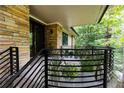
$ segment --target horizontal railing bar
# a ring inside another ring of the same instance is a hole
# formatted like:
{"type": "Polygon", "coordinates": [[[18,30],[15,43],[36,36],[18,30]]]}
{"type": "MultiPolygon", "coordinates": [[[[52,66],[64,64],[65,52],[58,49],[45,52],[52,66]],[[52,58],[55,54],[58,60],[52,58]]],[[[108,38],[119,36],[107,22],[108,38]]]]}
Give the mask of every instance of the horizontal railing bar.
{"type": "MultiPolygon", "coordinates": [[[[39,87],[38,86],[41,82],[45,76],[44,74],[44,77],[41,77],[39,82],[36,86],[35,88],[39,87]]],[[[44,81],[45,83],[45,80],[44,81]]]]}
{"type": "Polygon", "coordinates": [[[16,50],[12,50],[12,53],[16,53],[16,50]]]}
{"type": "Polygon", "coordinates": [[[14,56],[16,56],[16,54],[11,54],[14,56]]]}
{"type": "Polygon", "coordinates": [[[102,83],[100,84],[99,84],[91,86],[83,87],[86,88],[90,88],[94,87],[103,86],[103,83],[102,83]]]}
{"type": "Polygon", "coordinates": [[[3,66],[0,68],[0,71],[2,69],[9,64],[9,62],[7,63],[3,66]]]}
{"type": "Polygon", "coordinates": [[[102,69],[93,70],[81,71],[69,71],[57,70],[48,69],[48,71],[50,71],[55,72],[53,71],[58,72],[88,72],[101,71],[105,69],[102,69]]]}
{"type": "Polygon", "coordinates": [[[9,60],[10,58],[11,57],[8,58],[2,62],[1,61],[0,65],[9,60]]]}
{"type": "Polygon", "coordinates": [[[5,57],[9,55],[9,53],[3,56],[2,55],[2,59],[1,57],[0,60],[4,59],[5,57]]]}
{"type": "Polygon", "coordinates": [[[1,72],[0,73],[1,74],[5,72],[5,71],[9,69],[9,68],[10,67],[6,68],[1,72]]]}
{"type": "MultiPolygon", "coordinates": [[[[13,87],[16,87],[23,79],[27,74],[38,62],[42,57],[38,58],[36,62],[30,67],[31,68],[27,70],[27,71],[23,76],[13,87]]],[[[43,62],[42,60],[41,63],[43,62]]]]}
{"type": "MultiPolygon", "coordinates": [[[[59,86],[48,84],[48,88],[49,86],[52,87],[63,88],[73,88],[71,87],[59,86]]],[[[77,87],[72,87],[75,88],[77,87]]]]}
{"type": "Polygon", "coordinates": [[[16,70],[16,65],[13,65],[13,69],[16,70]]]}
{"type": "MultiPolygon", "coordinates": [[[[97,75],[93,75],[81,76],[69,76],[57,75],[48,74],[48,76],[55,77],[59,77],[70,78],[68,77],[77,78],[86,78],[90,77],[94,77],[97,75]]],[[[97,76],[103,76],[105,74],[98,74],[97,76]]]]}
{"type": "MultiPolygon", "coordinates": [[[[37,69],[42,63],[41,61],[40,64],[38,64],[30,75],[22,85],[21,87],[23,87],[31,77],[37,69]]],[[[40,68],[42,69],[44,66],[44,65],[40,68]]],[[[39,70],[38,69],[38,71],[39,71],[39,70]]]]}
{"type": "MultiPolygon", "coordinates": [[[[0,85],[8,78],[10,78],[10,75],[9,75],[5,77],[4,80],[3,79],[1,83],[0,81],[0,85]]],[[[6,75],[7,75],[7,74],[6,73],[6,75]]]]}
{"type": "Polygon", "coordinates": [[[63,56],[94,56],[101,55],[105,55],[103,54],[71,54],[73,55],[67,54],[49,54],[49,56],[55,56],[53,55],[60,56],[62,55],[63,56]]]}
{"type": "Polygon", "coordinates": [[[48,59],[48,61],[103,61],[104,59],[91,60],[75,60],[69,59],[71,60],[59,59],[48,59]]]}
{"type": "Polygon", "coordinates": [[[7,71],[0,79],[1,79],[9,73],[11,71],[7,71]]]}
{"type": "Polygon", "coordinates": [[[95,85],[92,86],[90,86],[84,87],[86,86],[82,87],[69,87],[63,86],[59,86],[48,84],[48,86],[61,88],[86,88],[97,87],[103,85],[103,83],[95,85]]]}
{"type": "Polygon", "coordinates": [[[16,69],[13,69],[13,74],[16,74],[16,69]]]}
{"type": "Polygon", "coordinates": [[[9,51],[10,48],[8,48],[8,49],[2,52],[0,52],[0,56],[1,55],[6,52],[9,51]]]}
{"type": "Polygon", "coordinates": [[[83,67],[96,66],[100,66],[105,64],[101,64],[91,65],[54,65],[48,64],[48,66],[54,66],[59,67],[57,66],[62,67],[83,67]]]}
{"type": "MultiPolygon", "coordinates": [[[[34,63],[34,61],[40,53],[41,52],[40,50],[39,54],[34,57],[24,65],[20,71],[15,75],[11,78],[10,79],[8,82],[9,83],[4,84],[3,87],[7,87],[20,75],[33,61],[34,63]]],[[[42,55],[41,57],[43,57],[42,55]]],[[[42,61],[44,61],[43,59],[42,61]]]]}
{"type": "Polygon", "coordinates": [[[52,80],[48,79],[48,81],[61,83],[88,83],[92,82],[103,81],[103,79],[94,80],[88,81],[64,81],[52,80]]]}
{"type": "Polygon", "coordinates": [[[39,74],[39,71],[41,71],[41,69],[36,73],[36,74],[30,82],[27,87],[29,87],[32,82],[34,81],[35,78],[36,78],[36,76],[38,75],[38,78],[40,75],[46,71],[44,70],[39,74]],[[39,74],[39,75],[38,74],[39,74]]]}
{"type": "MultiPolygon", "coordinates": [[[[39,87],[40,88],[44,83],[45,85],[45,81],[43,81],[39,87]]],[[[45,87],[45,86],[44,85],[44,87],[45,87]]]]}
{"type": "MultiPolygon", "coordinates": [[[[34,87],[39,79],[41,77],[39,76],[36,80],[32,87],[34,87]]],[[[44,74],[41,79],[42,80],[45,76],[44,74]]]]}
{"type": "Polygon", "coordinates": [[[92,50],[90,51],[95,50],[93,51],[98,50],[110,50],[112,49],[104,48],[92,48],[94,49],[90,48],[85,48],[75,49],[69,48],[65,48],[63,49],[49,49],[49,51],[53,51],[58,50],[58,51],[69,50],[67,51],[72,50],[92,50]]]}
{"type": "Polygon", "coordinates": [[[15,60],[17,60],[17,58],[13,58],[13,62],[15,60]]]}

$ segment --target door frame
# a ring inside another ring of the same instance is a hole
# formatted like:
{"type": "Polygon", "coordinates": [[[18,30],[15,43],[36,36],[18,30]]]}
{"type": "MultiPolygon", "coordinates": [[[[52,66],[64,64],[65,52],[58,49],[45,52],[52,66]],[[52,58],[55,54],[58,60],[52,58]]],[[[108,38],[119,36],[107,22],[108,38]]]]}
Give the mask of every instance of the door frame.
{"type": "MultiPolygon", "coordinates": [[[[36,53],[36,46],[38,46],[36,45],[36,41],[35,41],[36,39],[33,38],[36,38],[36,35],[34,35],[34,33],[32,33],[32,40],[31,41],[32,41],[32,48],[31,48],[31,46],[30,46],[30,57],[32,57],[35,56],[36,53]],[[32,49],[32,50],[31,50],[32,49]],[[31,53],[32,52],[32,53],[31,53]]],[[[30,33],[31,33],[31,27],[33,27],[33,26],[31,26],[31,21],[33,23],[34,22],[35,25],[35,23],[39,25],[41,25],[44,26],[44,37],[43,38],[44,38],[43,42],[44,41],[44,45],[43,46],[45,48],[45,27],[46,25],[36,20],[37,20],[31,17],[29,18],[29,22],[30,22],[30,33]]]]}

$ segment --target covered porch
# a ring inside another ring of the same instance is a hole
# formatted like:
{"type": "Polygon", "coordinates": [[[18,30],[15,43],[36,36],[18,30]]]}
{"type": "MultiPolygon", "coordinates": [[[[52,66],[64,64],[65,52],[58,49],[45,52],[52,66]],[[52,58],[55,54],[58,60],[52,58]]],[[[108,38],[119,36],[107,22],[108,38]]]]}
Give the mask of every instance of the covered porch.
{"type": "MultiPolygon", "coordinates": [[[[97,6],[37,6],[33,5],[28,7],[30,11],[26,14],[25,14],[28,19],[32,20],[37,23],[32,25],[30,25],[30,20],[26,20],[28,24],[27,28],[29,29],[29,24],[30,26],[30,30],[35,27],[37,28],[33,31],[43,31],[43,33],[39,33],[39,34],[34,32],[34,36],[33,39],[29,37],[24,38],[27,40],[28,44],[24,42],[19,46],[17,42],[15,40],[15,46],[18,47],[20,52],[16,52],[16,59],[15,57],[17,63],[16,65],[12,64],[10,65],[11,73],[10,77],[5,81],[0,81],[3,83],[0,87],[40,87],[38,88],[47,87],[82,87],[80,88],[87,87],[103,87],[105,88],[109,86],[107,86],[107,82],[111,79],[111,75],[113,67],[113,55],[112,48],[108,47],[92,47],[88,48],[76,49],[75,48],[74,38],[72,38],[67,41],[62,39],[67,37],[67,34],[73,37],[78,36],[78,35],[74,28],[76,26],[86,24],[95,24],[100,22],[106,11],[109,6],[95,5],[97,6]],[[37,27],[37,26],[36,24],[40,24],[44,28],[37,27]],[[85,62],[92,62],[95,64],[85,64],[85,62]],[[32,42],[34,52],[31,51],[32,46],[31,45],[32,42]],[[34,54],[30,60],[30,53],[34,54]],[[25,52],[27,56],[23,56],[23,52],[25,52]],[[67,33],[63,36],[62,32],[67,33]],[[88,67],[92,67],[89,69],[84,69],[88,67]],[[81,65],[81,61],[84,61],[84,65],[83,62],[81,65]],[[21,64],[21,66],[19,69],[19,64],[21,64]],[[22,45],[25,43],[27,45],[22,45]],[[20,60],[22,59],[27,59],[25,60],[20,60]],[[40,34],[42,34],[41,38],[40,34]],[[31,40],[31,42],[28,41],[31,40]],[[38,30],[41,29],[43,30],[38,30]]],[[[11,55],[10,60],[13,55],[11,50],[10,53],[11,55]]],[[[27,31],[29,36],[29,33],[31,36],[31,31],[27,31]]],[[[13,10],[14,10],[14,7],[9,8],[13,10]]],[[[14,34],[17,38],[18,34],[14,34]]],[[[1,52],[1,55],[4,53],[5,52],[1,52]]],[[[12,43],[11,46],[14,46],[12,43]]],[[[12,49],[10,48],[7,50],[12,49]]],[[[3,60],[2,55],[1,57],[3,60]]],[[[12,62],[13,60],[9,61],[12,62]]],[[[19,11],[21,10],[16,10],[19,11]]]]}

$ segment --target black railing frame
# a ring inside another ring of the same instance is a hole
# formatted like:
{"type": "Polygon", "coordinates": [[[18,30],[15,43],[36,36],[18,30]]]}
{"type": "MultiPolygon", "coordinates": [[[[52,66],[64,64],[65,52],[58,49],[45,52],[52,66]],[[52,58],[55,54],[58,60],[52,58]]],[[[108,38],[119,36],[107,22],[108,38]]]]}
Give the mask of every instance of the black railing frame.
{"type": "Polygon", "coordinates": [[[14,48],[10,47],[10,75],[13,75],[13,53],[12,49],[14,48]]]}
{"type": "MultiPolygon", "coordinates": [[[[6,72],[6,69],[3,73],[5,74],[3,74],[1,80],[2,78],[4,79],[0,82],[1,84],[1,85],[6,82],[6,80],[13,76],[14,75],[18,72],[19,72],[19,52],[18,47],[10,47],[4,51],[0,53],[1,59],[3,59],[7,56],[4,55],[6,55],[9,57],[8,60],[9,67],[8,65],[9,71],[6,72]]],[[[5,66],[1,68],[1,70],[5,68],[4,67],[8,66],[7,65],[3,65],[5,66]]],[[[4,64],[7,62],[5,61],[2,62],[4,63],[0,64],[2,67],[2,64],[4,64]]]]}
{"type": "Polygon", "coordinates": [[[19,51],[18,47],[10,47],[10,72],[12,76],[14,72],[13,71],[13,67],[14,61],[13,63],[14,59],[13,56],[13,52],[15,52],[16,60],[15,64],[16,66],[16,72],[20,71],[19,70],[19,51]],[[15,51],[12,50],[15,49],[15,51]]]}
{"type": "Polygon", "coordinates": [[[103,78],[104,76],[103,81],[103,88],[107,88],[107,68],[108,64],[107,66],[108,53],[108,49],[105,49],[104,54],[104,73],[103,78]]]}
{"type": "MultiPolygon", "coordinates": [[[[19,52],[17,47],[10,47],[10,58],[11,62],[10,60],[11,68],[11,75],[14,75],[13,78],[13,80],[11,77],[10,81],[14,81],[14,77],[15,79],[18,75],[19,77],[19,75],[22,71],[23,70],[26,69],[26,68],[37,56],[33,58],[31,59],[33,60],[31,60],[24,66],[22,70],[21,70],[19,71],[19,52]],[[20,72],[15,75],[14,74],[13,69],[13,65],[12,67],[13,61],[13,48],[15,48],[15,51],[14,52],[17,52],[15,53],[16,55],[16,66],[17,66],[16,70],[18,73],[18,71],[20,72]]],[[[107,88],[107,74],[108,60],[109,60],[110,62],[111,58],[111,53],[112,49],[106,48],[108,49],[104,49],[104,55],[103,53],[104,57],[104,65],[103,66],[104,70],[102,71],[104,71],[103,76],[104,77],[103,82],[103,88],[107,88]],[[108,59],[109,54],[110,52],[110,58],[108,59]]],[[[48,78],[49,74],[48,76],[48,64],[49,66],[48,61],[49,59],[48,58],[50,54],[50,50],[49,49],[45,49],[41,52],[42,54],[43,56],[44,54],[45,71],[44,70],[45,74],[45,86],[43,87],[48,88],[48,80],[49,82],[48,78]]],[[[60,50],[60,54],[58,54],[62,57],[63,56],[62,53],[62,47],[60,50]]],[[[92,52],[93,55],[93,51],[94,51],[92,46],[92,50],[91,48],[92,52]]]]}
{"type": "Polygon", "coordinates": [[[45,88],[48,88],[48,49],[47,49],[43,51],[45,58],[45,88]]]}
{"type": "MultiPolygon", "coordinates": [[[[111,57],[112,49],[114,48],[109,47],[105,47],[103,48],[104,52],[104,62],[103,69],[104,67],[103,73],[104,71],[103,78],[104,78],[103,81],[103,88],[107,88],[107,87],[108,79],[107,81],[108,77],[107,74],[108,76],[108,67],[107,69],[108,65],[108,62],[110,66],[111,62],[111,57]],[[108,58],[108,56],[109,56],[109,57],[108,58]]],[[[58,50],[60,50],[60,56],[62,57],[63,56],[62,53],[62,47],[58,50]]],[[[94,47],[91,48],[92,52],[92,56],[93,55],[94,47]]],[[[47,59],[46,63],[45,64],[45,65],[49,65],[48,64],[48,58],[45,58],[47,59]]],[[[46,54],[48,55],[45,57],[48,57],[49,55],[47,53],[50,51],[48,50],[47,50],[46,54]]],[[[46,75],[47,77],[46,76],[47,80],[48,80],[48,74],[46,75]]],[[[48,68],[47,66],[47,69],[44,70],[47,70],[46,72],[48,72],[48,68]]],[[[46,83],[46,86],[47,84],[48,85],[48,81],[46,83]]],[[[73,49],[72,48],[72,50],[73,50],[73,49]]],[[[47,86],[47,87],[48,87],[48,86],[47,86]]]]}

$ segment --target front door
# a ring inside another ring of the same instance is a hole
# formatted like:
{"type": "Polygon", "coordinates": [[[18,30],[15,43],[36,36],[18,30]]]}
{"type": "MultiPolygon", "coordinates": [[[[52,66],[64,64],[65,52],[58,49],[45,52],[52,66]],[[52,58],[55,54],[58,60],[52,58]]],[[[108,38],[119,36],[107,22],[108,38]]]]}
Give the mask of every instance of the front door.
{"type": "Polygon", "coordinates": [[[45,43],[44,45],[45,41],[45,37],[44,28],[45,26],[42,24],[32,19],[30,19],[30,56],[32,57],[36,55],[41,49],[45,48],[45,43]]]}

